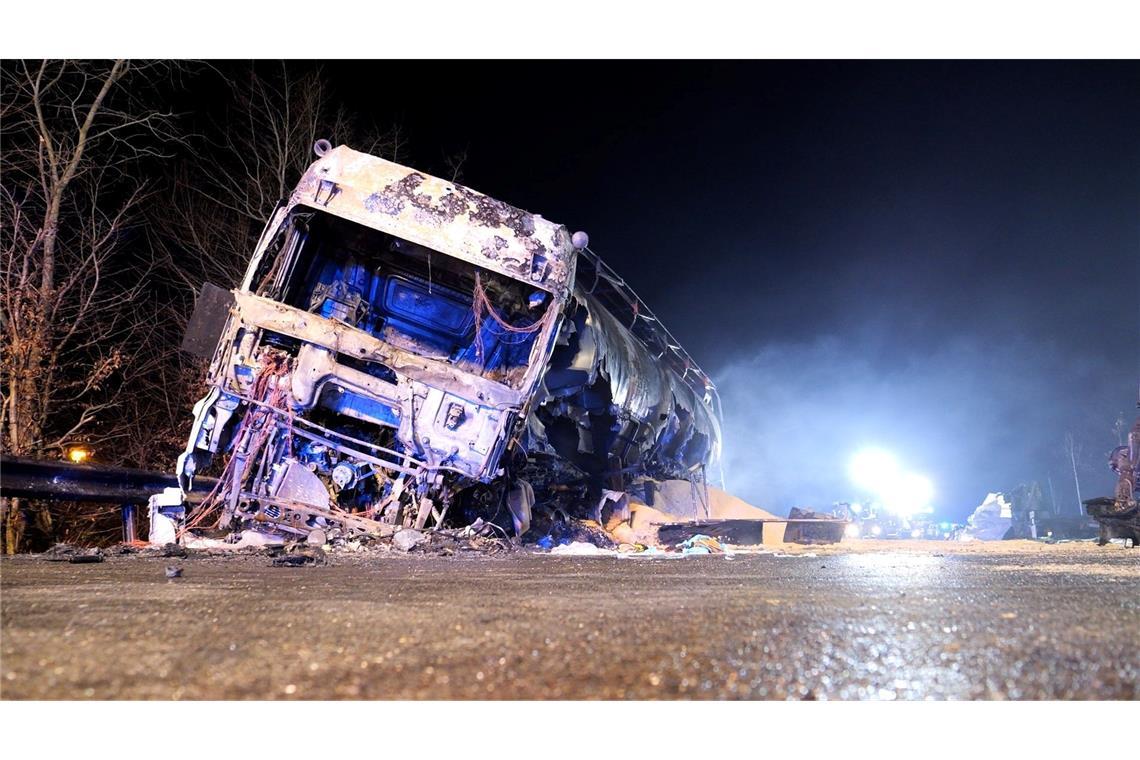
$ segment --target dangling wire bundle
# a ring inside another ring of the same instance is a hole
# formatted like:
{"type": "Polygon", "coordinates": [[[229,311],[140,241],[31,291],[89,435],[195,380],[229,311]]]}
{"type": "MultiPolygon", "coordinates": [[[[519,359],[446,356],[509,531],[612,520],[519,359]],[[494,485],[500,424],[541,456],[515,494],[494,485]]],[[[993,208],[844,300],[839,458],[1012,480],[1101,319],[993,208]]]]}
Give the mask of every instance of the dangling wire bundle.
{"type": "Polygon", "coordinates": [[[509,333],[523,335],[527,335],[536,333],[546,326],[552,318],[554,310],[548,306],[543,316],[538,320],[528,325],[522,326],[512,325],[499,316],[483,288],[480,274],[477,270],[475,274],[475,283],[473,301],[476,355],[479,361],[483,362],[484,347],[482,337],[482,323],[484,315],[488,315],[503,329],[509,333]]]}
{"type": "MultiPolygon", "coordinates": [[[[265,406],[251,404],[234,435],[234,452],[230,457],[218,482],[198,507],[189,514],[185,525],[178,533],[179,539],[189,530],[202,524],[220,505],[225,491],[230,488],[241,488],[249,468],[273,433],[276,414],[275,409],[286,413],[286,446],[291,445],[292,431],[292,412],[289,402],[289,385],[286,381],[291,371],[289,357],[282,355],[270,355],[254,383],[250,396],[254,400],[264,402],[265,406]],[[241,462],[241,472],[236,472],[241,462]],[[238,456],[244,449],[245,456],[238,456]]],[[[221,522],[221,514],[214,526],[221,522]]]]}

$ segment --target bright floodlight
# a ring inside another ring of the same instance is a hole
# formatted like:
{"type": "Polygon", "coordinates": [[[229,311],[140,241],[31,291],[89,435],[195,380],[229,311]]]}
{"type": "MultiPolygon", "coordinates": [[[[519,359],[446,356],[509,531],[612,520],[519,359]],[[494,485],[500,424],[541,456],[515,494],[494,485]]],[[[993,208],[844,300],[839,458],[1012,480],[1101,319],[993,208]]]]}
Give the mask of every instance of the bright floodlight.
{"type": "Polygon", "coordinates": [[[934,494],[934,489],[930,480],[923,476],[913,473],[906,473],[898,476],[881,491],[880,496],[885,507],[890,511],[905,517],[927,511],[934,494]]]}
{"type": "Polygon", "coordinates": [[[849,467],[849,474],[853,482],[859,487],[874,493],[878,493],[889,487],[899,477],[899,464],[893,455],[880,449],[865,449],[857,453],[852,457],[849,467]]]}
{"type": "Polygon", "coordinates": [[[906,517],[932,511],[930,504],[934,494],[933,485],[928,479],[915,473],[904,472],[895,457],[887,451],[875,447],[858,451],[852,458],[849,465],[849,476],[856,485],[873,496],[884,509],[899,516],[906,517]]]}

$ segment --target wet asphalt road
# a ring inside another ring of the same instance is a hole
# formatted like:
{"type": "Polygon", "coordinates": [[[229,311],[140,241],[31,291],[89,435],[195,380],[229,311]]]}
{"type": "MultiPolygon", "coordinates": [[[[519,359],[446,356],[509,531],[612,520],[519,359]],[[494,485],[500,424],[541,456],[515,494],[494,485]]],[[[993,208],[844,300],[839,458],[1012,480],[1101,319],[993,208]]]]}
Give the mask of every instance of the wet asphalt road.
{"type": "Polygon", "coordinates": [[[103,564],[75,565],[25,557],[0,561],[0,697],[7,699],[545,698],[994,699],[1136,699],[1140,674],[1140,550],[1074,544],[961,553],[943,544],[909,544],[906,550],[882,541],[872,549],[821,550],[814,556],[737,555],[661,560],[537,556],[519,553],[503,558],[334,557],[327,567],[273,568],[264,557],[186,559],[182,579],[165,578],[170,559],[112,558],[103,564]]]}

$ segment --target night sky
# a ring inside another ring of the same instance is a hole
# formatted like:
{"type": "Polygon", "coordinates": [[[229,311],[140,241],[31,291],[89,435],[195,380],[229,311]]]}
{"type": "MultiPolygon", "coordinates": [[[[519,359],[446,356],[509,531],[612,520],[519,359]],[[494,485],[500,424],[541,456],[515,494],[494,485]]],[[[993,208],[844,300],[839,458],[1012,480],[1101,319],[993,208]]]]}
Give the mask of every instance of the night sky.
{"type": "Polygon", "coordinates": [[[1079,469],[1083,499],[1112,492],[1105,456],[1117,443],[1116,416],[1134,419],[1140,360],[1140,64],[1035,62],[339,62],[322,63],[336,96],[364,119],[401,124],[410,142],[407,164],[445,175],[443,156],[467,149],[462,183],[590,234],[591,246],[625,277],[722,389],[728,486],[748,500],[775,511],[859,498],[847,480],[847,458],[861,446],[878,445],[935,482],[938,514],[961,521],[987,494],[1035,479],[1067,514],[1078,511],[1073,479],[1062,445],[1066,431],[1084,445],[1079,469]]]}

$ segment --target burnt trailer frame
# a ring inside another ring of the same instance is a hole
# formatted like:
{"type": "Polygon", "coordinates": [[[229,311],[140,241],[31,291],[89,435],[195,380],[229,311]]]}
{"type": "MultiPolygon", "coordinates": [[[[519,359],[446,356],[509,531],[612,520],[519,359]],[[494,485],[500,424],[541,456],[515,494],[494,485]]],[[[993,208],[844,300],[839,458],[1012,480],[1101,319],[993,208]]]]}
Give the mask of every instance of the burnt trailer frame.
{"type": "Polygon", "coordinates": [[[703,477],[720,452],[720,409],[715,387],[635,293],[587,247],[585,235],[462,186],[346,147],[317,142],[317,159],[267,223],[241,284],[226,297],[216,289],[200,298],[185,347],[210,346],[207,393],[194,408],[194,423],[176,472],[184,494],[196,490],[196,475],[225,455],[218,482],[189,514],[167,507],[162,514],[181,528],[250,526],[303,534],[316,530],[387,534],[401,525],[441,524],[456,496],[477,486],[494,487],[512,515],[516,533],[526,532],[535,490],[517,477],[532,456],[593,457],[587,474],[609,486],[640,477],[703,477]],[[578,452],[547,438],[543,419],[580,428],[578,452]]]}

